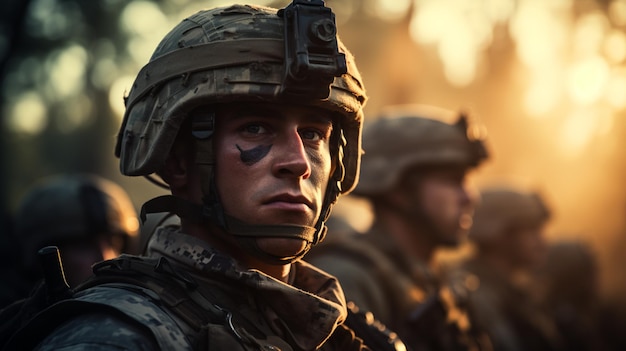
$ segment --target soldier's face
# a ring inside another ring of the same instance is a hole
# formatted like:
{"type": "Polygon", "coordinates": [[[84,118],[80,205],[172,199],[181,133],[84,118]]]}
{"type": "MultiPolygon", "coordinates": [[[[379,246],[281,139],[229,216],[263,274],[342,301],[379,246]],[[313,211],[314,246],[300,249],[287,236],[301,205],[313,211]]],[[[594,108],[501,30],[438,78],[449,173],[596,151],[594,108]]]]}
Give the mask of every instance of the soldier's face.
{"type": "MultiPolygon", "coordinates": [[[[332,119],[328,113],[318,109],[272,104],[231,104],[217,108],[217,124],[214,146],[216,154],[216,183],[225,213],[247,223],[264,225],[289,224],[313,226],[321,213],[322,203],[331,171],[331,159],[329,141],[333,127],[332,119]]],[[[304,241],[297,239],[271,239],[257,239],[257,244],[270,253],[282,256],[299,252],[304,246],[304,241]]]]}
{"type": "Polygon", "coordinates": [[[420,209],[425,217],[436,232],[438,243],[447,246],[455,246],[464,238],[471,225],[471,218],[473,210],[473,198],[470,194],[466,181],[466,170],[459,168],[443,168],[430,171],[420,176],[416,192],[420,209]]]}
{"type": "Polygon", "coordinates": [[[535,268],[540,266],[545,259],[547,247],[544,236],[544,224],[525,228],[517,228],[512,230],[510,234],[506,236],[505,243],[508,247],[508,257],[516,266],[524,268],[535,268]]]}

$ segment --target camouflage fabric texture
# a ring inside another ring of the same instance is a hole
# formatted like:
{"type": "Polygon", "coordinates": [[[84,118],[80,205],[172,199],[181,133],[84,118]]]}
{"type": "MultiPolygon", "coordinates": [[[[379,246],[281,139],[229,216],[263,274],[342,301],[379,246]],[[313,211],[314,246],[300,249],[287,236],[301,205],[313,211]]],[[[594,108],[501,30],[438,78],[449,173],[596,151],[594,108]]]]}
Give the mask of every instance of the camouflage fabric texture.
{"type": "MultiPolygon", "coordinates": [[[[122,350],[158,350],[159,348],[155,342],[149,334],[146,335],[142,328],[138,328],[134,323],[129,323],[117,318],[102,314],[95,314],[78,317],[71,322],[60,327],[55,333],[36,348],[36,350],[46,351],[61,350],[88,350],[99,351],[122,350]]],[[[185,348],[180,348],[180,350],[185,350],[185,348]]]]}
{"type": "MultiPolygon", "coordinates": [[[[208,325],[207,340],[203,340],[208,349],[237,350],[271,349],[276,350],[335,350],[345,349],[367,350],[350,331],[341,326],[347,314],[343,293],[335,278],[328,275],[304,262],[295,262],[291,285],[280,282],[256,270],[240,270],[232,259],[217,252],[202,241],[179,232],[173,228],[159,228],[149,243],[148,251],[152,257],[165,257],[180,271],[198,283],[197,291],[225,311],[229,311],[231,317],[221,324],[208,325]]],[[[77,300],[89,303],[103,304],[112,308],[104,325],[100,325],[102,313],[83,315],[62,325],[41,342],[38,350],[60,349],[64,347],[81,345],[116,349],[119,340],[125,340],[126,346],[118,349],[149,349],[157,344],[160,349],[194,349],[200,340],[193,340],[196,336],[180,318],[164,309],[153,296],[139,288],[110,286],[106,284],[85,290],[77,295],[77,300]],[[115,340],[107,344],[103,340],[103,335],[115,336],[115,340]]]]}

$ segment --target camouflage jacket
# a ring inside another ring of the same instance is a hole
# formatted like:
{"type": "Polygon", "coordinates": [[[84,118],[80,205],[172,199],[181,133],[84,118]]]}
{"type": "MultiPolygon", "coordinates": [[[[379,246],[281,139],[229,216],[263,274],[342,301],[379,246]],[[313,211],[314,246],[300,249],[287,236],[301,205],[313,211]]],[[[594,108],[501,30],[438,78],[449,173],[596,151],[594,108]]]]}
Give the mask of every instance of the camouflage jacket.
{"type": "MultiPolygon", "coordinates": [[[[88,288],[76,293],[71,306],[83,306],[87,312],[91,303],[107,307],[80,314],[61,324],[38,345],[37,350],[78,349],[101,350],[190,350],[194,349],[237,350],[367,350],[343,324],[347,314],[342,290],[335,279],[305,262],[293,263],[290,285],[283,283],[259,271],[240,269],[233,259],[215,250],[199,239],[183,234],[171,227],[160,227],[153,235],[148,246],[148,256],[154,258],[165,257],[176,271],[183,272],[184,278],[197,283],[192,292],[207,297],[203,303],[207,310],[212,309],[223,314],[223,320],[202,326],[203,334],[194,333],[182,314],[172,313],[171,308],[164,308],[169,286],[148,289],[122,284],[103,284],[88,288]],[[163,292],[155,296],[161,288],[163,292]]],[[[63,301],[52,307],[69,303],[63,301]]],[[[189,311],[191,315],[199,311],[189,311]]]]}
{"type": "Polygon", "coordinates": [[[337,236],[328,235],[328,240],[314,248],[304,259],[337,277],[346,295],[347,300],[355,303],[361,309],[370,311],[391,330],[396,332],[409,348],[415,351],[439,350],[444,351],[492,350],[487,335],[475,329],[465,305],[463,294],[455,291],[447,285],[442,285],[426,263],[403,254],[381,227],[375,225],[368,233],[337,236]]]}

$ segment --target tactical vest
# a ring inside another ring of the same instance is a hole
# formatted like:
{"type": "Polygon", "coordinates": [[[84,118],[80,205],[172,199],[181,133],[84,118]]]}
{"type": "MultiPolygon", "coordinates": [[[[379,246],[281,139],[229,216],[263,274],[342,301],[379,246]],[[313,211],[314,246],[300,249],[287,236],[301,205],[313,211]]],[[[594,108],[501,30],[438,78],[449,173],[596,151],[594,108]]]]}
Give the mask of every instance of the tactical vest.
{"type": "Polygon", "coordinates": [[[221,295],[221,289],[201,289],[194,279],[181,271],[177,271],[165,258],[150,258],[130,256],[123,256],[116,259],[102,262],[94,266],[94,276],[76,288],[72,298],[59,301],[41,312],[16,334],[9,345],[22,345],[26,348],[31,348],[63,321],[67,321],[78,315],[99,312],[103,312],[135,321],[154,338],[162,349],[171,349],[174,345],[177,350],[208,349],[216,342],[220,348],[226,347],[233,350],[255,350],[264,349],[293,350],[290,346],[281,339],[273,335],[268,326],[260,323],[258,318],[253,325],[250,316],[254,313],[243,306],[234,307],[228,296],[221,295]],[[133,308],[132,301],[141,304],[141,309],[133,308]],[[149,320],[154,318],[160,322],[157,327],[149,320]],[[211,301],[221,301],[222,306],[216,304],[211,301]],[[38,338],[33,336],[33,331],[37,331],[38,338]]]}
{"type": "MultiPolygon", "coordinates": [[[[237,303],[233,297],[238,292],[224,290],[225,285],[215,281],[213,286],[209,281],[197,282],[198,277],[176,269],[165,257],[151,258],[123,255],[118,258],[94,265],[94,276],[73,290],[73,296],[63,299],[44,309],[13,335],[4,349],[9,350],[32,349],[59,325],[77,316],[101,312],[131,322],[155,340],[161,349],[192,350],[251,350],[302,351],[295,342],[288,337],[278,337],[248,304],[237,303]],[[141,305],[140,309],[134,308],[133,304],[141,305]]],[[[349,327],[340,324],[320,350],[369,350],[349,327]]]]}

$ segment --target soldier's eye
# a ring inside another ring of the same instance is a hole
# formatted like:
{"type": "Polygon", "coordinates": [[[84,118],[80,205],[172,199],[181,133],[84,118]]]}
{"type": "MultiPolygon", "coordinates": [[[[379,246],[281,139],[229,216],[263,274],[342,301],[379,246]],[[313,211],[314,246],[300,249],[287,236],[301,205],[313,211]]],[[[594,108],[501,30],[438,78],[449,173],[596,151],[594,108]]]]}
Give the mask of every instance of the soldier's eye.
{"type": "Polygon", "coordinates": [[[323,139],[324,135],[320,132],[316,130],[305,130],[300,133],[302,138],[311,141],[319,141],[323,139]]]}
{"type": "Polygon", "coordinates": [[[255,134],[259,134],[266,133],[267,131],[267,129],[263,126],[259,124],[247,124],[243,129],[246,133],[255,134]]]}

